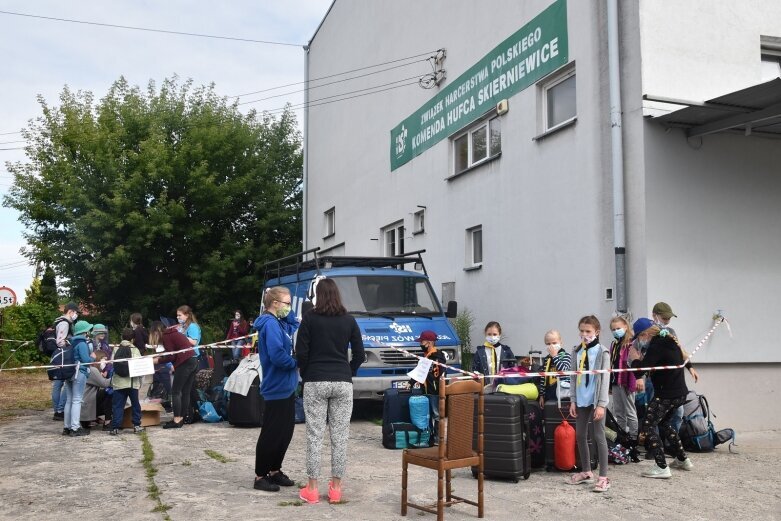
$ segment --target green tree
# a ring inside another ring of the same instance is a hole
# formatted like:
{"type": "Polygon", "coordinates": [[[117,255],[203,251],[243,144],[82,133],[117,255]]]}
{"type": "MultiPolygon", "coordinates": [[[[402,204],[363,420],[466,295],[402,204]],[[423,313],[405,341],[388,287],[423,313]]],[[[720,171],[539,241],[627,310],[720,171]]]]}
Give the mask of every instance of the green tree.
{"type": "Polygon", "coordinates": [[[146,316],[170,315],[177,305],[186,303],[207,316],[225,316],[233,307],[255,310],[259,302],[263,262],[300,250],[302,151],[294,114],[288,110],[275,118],[266,113],[239,113],[236,103],[217,96],[213,85],[194,88],[191,83],[167,78],[158,89],[152,81],[144,92],[121,77],[97,103],[92,93],[63,89],[56,107],[39,98],[42,114],[25,130],[27,160],[7,165],[15,180],[4,203],[18,210],[27,229],[25,255],[32,260],[46,262],[58,275],[69,296],[90,306],[94,313],[117,318],[138,310],[146,316]]]}
{"type": "Polygon", "coordinates": [[[51,266],[47,266],[41,279],[35,278],[32,282],[30,288],[26,290],[26,295],[25,302],[32,302],[37,303],[55,310],[59,309],[59,296],[57,290],[55,273],[51,266]]]}

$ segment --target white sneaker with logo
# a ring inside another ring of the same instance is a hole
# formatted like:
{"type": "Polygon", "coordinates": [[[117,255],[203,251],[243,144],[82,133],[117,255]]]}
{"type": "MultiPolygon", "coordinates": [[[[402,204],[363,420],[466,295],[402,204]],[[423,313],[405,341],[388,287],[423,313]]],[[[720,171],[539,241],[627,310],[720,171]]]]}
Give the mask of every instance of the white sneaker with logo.
{"type": "Polygon", "coordinates": [[[662,468],[655,464],[653,466],[646,470],[641,473],[642,477],[654,478],[663,479],[668,479],[672,477],[672,474],[669,466],[662,468]]]}
{"type": "Polygon", "coordinates": [[[692,461],[687,457],[685,460],[681,461],[676,458],[670,463],[671,467],[682,470],[689,471],[693,470],[694,466],[692,461]]]}

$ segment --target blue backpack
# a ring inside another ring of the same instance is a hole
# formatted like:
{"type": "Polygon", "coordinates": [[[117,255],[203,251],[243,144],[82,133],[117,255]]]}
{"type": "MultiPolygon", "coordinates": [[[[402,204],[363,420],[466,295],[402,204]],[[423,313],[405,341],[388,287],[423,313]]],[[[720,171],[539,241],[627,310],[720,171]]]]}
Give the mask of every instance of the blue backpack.
{"type": "Polygon", "coordinates": [[[49,380],[60,380],[67,381],[71,380],[75,377],[77,370],[75,365],[74,350],[74,346],[67,341],[64,347],[57,347],[50,361],[50,365],[57,365],[62,366],[48,369],[47,371],[49,380]]]}

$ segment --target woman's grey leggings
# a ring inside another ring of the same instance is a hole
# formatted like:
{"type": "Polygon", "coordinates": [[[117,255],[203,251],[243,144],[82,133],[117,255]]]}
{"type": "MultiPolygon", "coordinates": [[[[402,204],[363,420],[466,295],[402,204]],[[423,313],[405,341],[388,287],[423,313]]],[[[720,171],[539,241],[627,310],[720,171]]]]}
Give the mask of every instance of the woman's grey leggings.
{"type": "Polygon", "coordinates": [[[319,479],[321,462],[320,458],[325,427],[327,422],[330,430],[331,450],[331,476],[340,479],[344,476],[347,458],[347,446],[353,402],[353,387],[351,382],[305,382],[304,387],[304,407],[306,418],[307,441],[306,462],[307,475],[311,479],[319,479]]]}
{"type": "MultiPolygon", "coordinates": [[[[582,472],[591,472],[591,465],[588,441],[588,422],[593,416],[594,406],[587,407],[576,407],[577,416],[576,419],[576,429],[577,445],[581,460],[581,466],[582,472]]],[[[605,426],[605,418],[604,416],[598,421],[593,421],[594,440],[597,447],[599,466],[599,477],[607,477],[608,461],[608,448],[604,430],[605,426]]]]}

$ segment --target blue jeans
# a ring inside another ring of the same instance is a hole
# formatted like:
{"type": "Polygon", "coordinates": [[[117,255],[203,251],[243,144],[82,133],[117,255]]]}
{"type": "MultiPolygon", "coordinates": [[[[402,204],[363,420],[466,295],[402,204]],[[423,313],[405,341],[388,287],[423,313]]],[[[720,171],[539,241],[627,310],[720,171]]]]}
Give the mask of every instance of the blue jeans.
{"type": "Polygon", "coordinates": [[[141,426],[141,406],[140,406],[138,389],[129,388],[123,389],[114,389],[112,397],[112,429],[121,429],[124,416],[124,409],[128,396],[131,400],[132,414],[132,421],[134,426],[141,426]]]}
{"type": "Polygon", "coordinates": [[[237,360],[241,359],[241,351],[245,344],[245,340],[244,339],[240,340],[235,340],[229,345],[233,346],[231,350],[233,359],[237,360]]]}
{"type": "Polygon", "coordinates": [[[79,370],[76,374],[74,380],[62,382],[65,393],[66,399],[64,410],[64,427],[74,431],[80,429],[80,414],[83,396],[86,385],[87,376],[79,370]]]}
{"type": "Polygon", "coordinates": [[[679,406],[674,412],[669,422],[671,427],[677,432],[679,431],[682,424],[683,418],[684,410],[683,406],[679,406]]]}
{"type": "Polygon", "coordinates": [[[66,397],[63,391],[63,380],[52,380],[52,403],[53,409],[55,413],[63,413],[65,407],[66,401],[66,397]]]}

